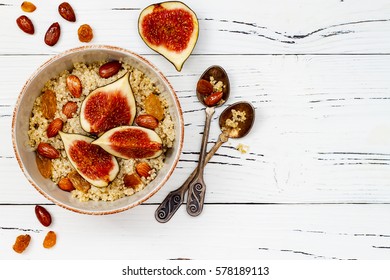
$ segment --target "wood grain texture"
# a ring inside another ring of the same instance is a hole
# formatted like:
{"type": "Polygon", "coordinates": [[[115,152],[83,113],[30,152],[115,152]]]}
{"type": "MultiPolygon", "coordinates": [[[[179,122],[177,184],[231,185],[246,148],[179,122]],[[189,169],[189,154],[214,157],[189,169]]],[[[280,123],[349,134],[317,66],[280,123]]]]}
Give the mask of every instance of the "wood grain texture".
{"type": "MultiPolygon", "coordinates": [[[[216,1],[200,1],[193,0],[185,2],[197,13],[199,19],[200,33],[199,41],[194,51],[195,54],[288,54],[329,53],[333,54],[344,53],[389,53],[390,45],[389,33],[390,29],[390,8],[386,0],[366,1],[334,1],[308,0],[286,1],[282,0],[272,1],[243,0],[237,8],[236,2],[216,1]]],[[[144,1],[123,1],[117,0],[91,4],[88,0],[72,3],[77,15],[77,23],[64,22],[57,12],[58,1],[42,1],[37,4],[37,11],[30,15],[36,28],[36,34],[30,37],[20,31],[14,22],[21,12],[18,1],[3,0],[0,11],[7,28],[0,29],[0,37],[8,39],[0,42],[0,48],[3,54],[27,54],[56,53],[75,46],[78,26],[83,23],[89,23],[93,27],[95,36],[93,43],[100,44],[111,44],[130,49],[141,54],[152,54],[139,37],[137,30],[137,22],[140,11],[149,4],[144,1]],[[48,27],[55,21],[61,22],[62,34],[57,45],[53,48],[44,45],[43,37],[48,27]]]]}
{"type": "Polygon", "coordinates": [[[388,259],[390,240],[390,225],[384,221],[388,220],[389,205],[332,205],[302,206],[255,205],[249,206],[207,205],[199,218],[193,218],[187,215],[184,208],[166,224],[160,224],[153,218],[154,206],[140,206],[129,211],[115,215],[98,217],[75,214],[55,206],[45,206],[52,214],[53,222],[49,229],[40,225],[34,214],[34,205],[24,206],[0,206],[0,212],[13,214],[0,216],[0,242],[1,258],[12,259],[145,259],[173,259],[182,258],[206,260],[211,259],[299,259],[303,260],[346,259],[388,259]],[[11,249],[17,234],[31,234],[32,239],[31,244],[23,255],[17,254],[11,249]],[[43,238],[48,230],[56,231],[58,237],[56,246],[49,250],[42,248],[43,238]],[[189,240],[197,240],[196,246],[188,246],[189,240]]]}

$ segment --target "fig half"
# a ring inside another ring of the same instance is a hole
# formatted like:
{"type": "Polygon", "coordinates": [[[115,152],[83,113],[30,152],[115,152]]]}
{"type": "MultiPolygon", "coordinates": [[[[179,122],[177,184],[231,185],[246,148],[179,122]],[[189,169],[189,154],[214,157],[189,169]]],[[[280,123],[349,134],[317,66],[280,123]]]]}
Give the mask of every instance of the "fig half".
{"type": "Polygon", "coordinates": [[[129,80],[129,72],[122,77],[112,83],[94,90],[86,97],[82,104],[80,114],[80,122],[83,129],[90,133],[98,135],[112,128],[119,126],[132,124],[136,114],[136,104],[129,80]]]}
{"type": "Polygon", "coordinates": [[[143,41],[153,50],[161,54],[171,62],[175,67],[180,72],[184,63],[192,52],[197,42],[199,31],[199,26],[196,14],[186,5],[179,1],[169,1],[150,5],[141,11],[138,21],[138,31],[143,41]]]}
{"type": "Polygon", "coordinates": [[[155,131],[146,128],[133,126],[123,126],[115,128],[108,131],[92,143],[99,146],[109,153],[115,156],[126,159],[146,159],[158,157],[162,152],[162,143],[161,139],[155,131]]]}
{"type": "Polygon", "coordinates": [[[67,156],[72,165],[83,178],[93,185],[99,187],[105,187],[112,181],[115,179],[119,171],[119,165],[115,157],[108,153],[99,146],[91,144],[95,139],[83,135],[75,134],[70,134],[62,132],[59,132],[64,145],[67,156]]]}

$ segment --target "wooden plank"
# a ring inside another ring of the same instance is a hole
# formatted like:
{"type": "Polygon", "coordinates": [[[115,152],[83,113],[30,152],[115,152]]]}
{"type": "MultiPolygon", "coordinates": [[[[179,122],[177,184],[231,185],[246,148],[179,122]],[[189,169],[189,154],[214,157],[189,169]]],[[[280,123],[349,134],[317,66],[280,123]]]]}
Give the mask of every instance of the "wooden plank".
{"type": "MultiPolygon", "coordinates": [[[[198,56],[196,61],[189,62],[192,74],[184,72],[179,74],[169,67],[161,68],[177,91],[183,109],[186,128],[184,148],[178,167],[166,186],[148,202],[158,203],[172,190],[179,186],[196,166],[204,122],[204,111],[194,95],[194,87],[200,74],[211,64],[221,64],[230,74],[232,94],[229,104],[242,100],[250,101],[256,107],[257,117],[253,130],[246,138],[231,140],[222,146],[204,172],[208,188],[206,203],[375,203],[390,202],[390,101],[389,88],[390,56],[377,55],[331,56],[198,56]],[[250,146],[249,153],[242,155],[235,149],[239,142],[250,146]]],[[[0,132],[3,136],[0,148],[0,168],[4,183],[0,202],[26,203],[45,202],[44,198],[37,200],[37,196],[30,195],[34,192],[22,175],[13,156],[10,133],[12,105],[24,81],[19,77],[28,76],[34,65],[43,60],[41,56],[15,57],[0,57],[0,83],[2,92],[8,92],[11,99],[1,100],[0,107],[4,116],[0,118],[0,132]],[[20,69],[20,75],[6,75],[6,67],[22,62],[26,63],[26,70],[20,69]]],[[[220,133],[216,120],[224,108],[218,108],[211,128],[209,149],[220,133]]]]}
{"type": "MultiPolygon", "coordinates": [[[[298,54],[329,53],[335,54],[344,53],[389,53],[390,45],[389,33],[390,29],[390,8],[386,0],[366,1],[313,1],[309,0],[289,1],[266,1],[244,0],[238,8],[236,3],[217,0],[207,3],[200,1],[190,0],[185,2],[196,12],[199,19],[200,35],[198,43],[194,51],[195,54],[298,54]]],[[[83,1],[72,3],[77,15],[77,23],[65,22],[57,13],[57,2],[44,0],[37,3],[37,10],[29,15],[35,24],[36,32],[35,36],[28,36],[19,30],[14,21],[22,12],[17,1],[1,0],[0,11],[6,27],[0,30],[0,38],[8,38],[0,42],[1,54],[29,54],[56,53],[82,44],[77,42],[77,29],[80,24],[88,23],[93,27],[95,36],[93,44],[111,44],[130,49],[141,54],[149,54],[153,53],[141,40],[137,30],[138,13],[147,5],[144,1],[123,1],[117,0],[94,3],[83,1]],[[48,27],[55,21],[61,22],[62,30],[61,39],[55,47],[47,47],[42,40],[48,27]]],[[[163,63],[169,63],[160,57],[163,63]]]]}
{"type": "Polygon", "coordinates": [[[48,228],[44,228],[37,220],[34,213],[34,204],[26,206],[0,206],[0,211],[9,215],[0,215],[0,259],[158,259],[171,259],[184,258],[205,260],[210,259],[282,259],[290,260],[331,259],[389,259],[390,237],[390,226],[388,222],[389,205],[263,205],[207,205],[199,218],[190,217],[182,207],[168,224],[160,224],[153,218],[155,206],[139,206],[129,211],[109,216],[88,216],[76,214],[55,206],[46,206],[53,216],[53,224],[48,228]],[[16,236],[21,234],[30,234],[32,238],[31,244],[24,254],[20,255],[11,250],[16,236]],[[42,248],[42,241],[48,230],[54,230],[58,234],[57,245],[49,250],[42,248]]]}

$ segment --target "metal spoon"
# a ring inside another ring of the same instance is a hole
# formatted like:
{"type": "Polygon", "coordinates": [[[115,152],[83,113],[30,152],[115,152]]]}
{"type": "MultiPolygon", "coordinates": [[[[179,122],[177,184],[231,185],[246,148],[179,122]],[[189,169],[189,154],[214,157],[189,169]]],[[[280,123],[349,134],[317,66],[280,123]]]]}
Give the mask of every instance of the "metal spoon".
{"type": "MultiPolygon", "coordinates": [[[[205,164],[207,164],[212,157],[223,143],[224,143],[230,138],[240,138],[246,136],[251,129],[255,118],[255,111],[252,105],[246,102],[238,102],[225,109],[220,116],[219,121],[219,126],[223,132],[219,136],[218,140],[208,153],[205,159],[205,164]],[[224,129],[226,126],[226,120],[232,118],[232,109],[239,111],[245,111],[246,121],[238,123],[237,129],[224,129]]],[[[155,218],[162,223],[168,222],[179,208],[183,202],[185,194],[189,187],[190,182],[193,180],[197,172],[197,169],[195,169],[181,187],[173,191],[171,191],[157,209],[155,213],[155,218]]]]}
{"type": "MultiPolygon", "coordinates": [[[[208,99],[197,90],[197,97],[202,104],[206,106],[206,118],[198,164],[197,171],[193,179],[189,185],[187,201],[187,211],[190,216],[198,216],[202,212],[205,192],[206,190],[206,185],[203,178],[203,173],[205,164],[206,148],[207,145],[210,127],[212,117],[215,111],[215,107],[220,106],[225,103],[229,96],[230,92],[230,85],[228,77],[224,69],[219,66],[211,66],[202,74],[201,78],[209,82],[212,76],[216,81],[222,81],[224,86],[221,99],[218,103],[212,102],[206,102],[208,99]]],[[[215,96],[213,94],[209,96],[215,96]]]]}

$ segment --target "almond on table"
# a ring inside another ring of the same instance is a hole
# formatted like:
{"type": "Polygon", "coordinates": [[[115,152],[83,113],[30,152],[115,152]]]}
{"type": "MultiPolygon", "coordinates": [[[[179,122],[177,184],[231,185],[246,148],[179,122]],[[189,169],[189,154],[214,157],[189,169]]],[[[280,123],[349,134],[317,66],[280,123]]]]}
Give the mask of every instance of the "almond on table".
{"type": "Polygon", "coordinates": [[[34,26],[32,22],[28,17],[23,15],[23,16],[18,17],[16,20],[16,22],[19,28],[24,32],[28,34],[34,34],[35,31],[34,26]]]}
{"type": "Polygon", "coordinates": [[[75,22],[76,20],[75,12],[74,11],[71,5],[67,2],[64,2],[59,5],[58,10],[59,14],[66,20],[71,22],[75,22]]]}
{"type": "Polygon", "coordinates": [[[60,37],[61,31],[60,25],[57,21],[50,26],[45,35],[44,42],[49,46],[54,46],[58,41],[60,37]]]}
{"type": "Polygon", "coordinates": [[[50,213],[43,207],[44,206],[36,205],[35,209],[35,213],[37,218],[42,225],[46,227],[50,226],[52,219],[50,213]]]}

